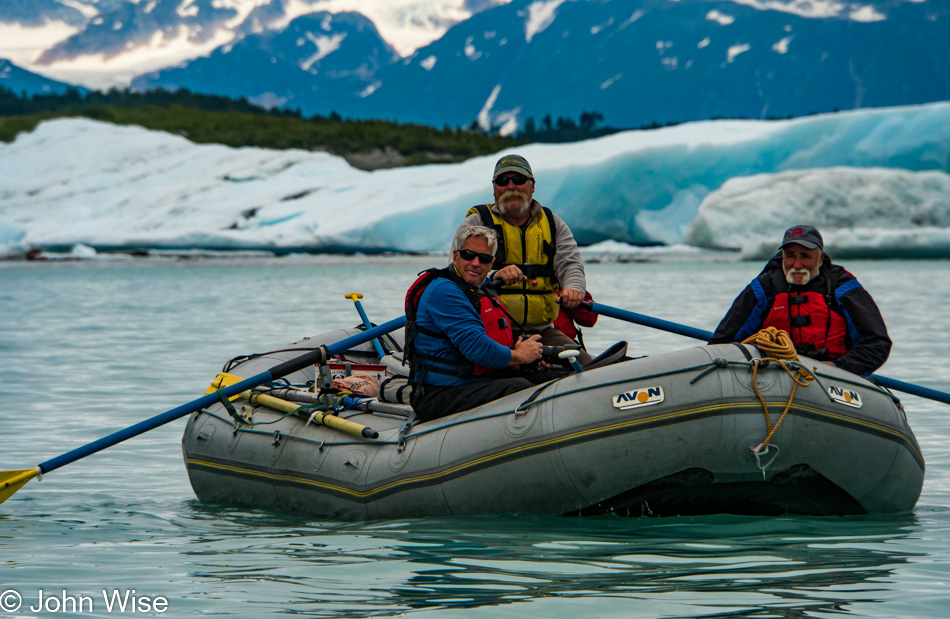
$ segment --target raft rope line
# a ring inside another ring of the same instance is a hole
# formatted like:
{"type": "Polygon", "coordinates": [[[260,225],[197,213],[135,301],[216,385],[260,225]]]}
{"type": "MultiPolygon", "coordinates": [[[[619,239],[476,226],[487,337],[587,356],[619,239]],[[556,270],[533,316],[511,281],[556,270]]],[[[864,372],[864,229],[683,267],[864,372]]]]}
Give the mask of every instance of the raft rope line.
{"type": "MultiPolygon", "coordinates": [[[[374,440],[373,444],[384,444],[399,445],[411,438],[415,438],[451,427],[526,411],[520,404],[516,409],[501,411],[471,418],[444,423],[409,434],[408,430],[418,430],[415,426],[401,428],[399,440],[374,440]]],[[[745,361],[734,361],[717,358],[708,363],[647,375],[635,377],[636,380],[645,380],[699,370],[700,374],[689,382],[693,383],[713,370],[734,366],[750,368],[757,374],[757,362],[745,361]]],[[[537,406],[554,399],[594,389],[630,383],[631,377],[613,381],[586,386],[536,398],[529,406],[537,406]]],[[[365,444],[365,441],[338,441],[314,440],[293,435],[284,435],[287,440],[296,440],[324,447],[360,444],[365,444]]],[[[779,355],[784,348],[780,343],[776,344],[764,343],[765,348],[779,355]]],[[[841,377],[835,377],[839,381],[868,389],[867,384],[841,377]]],[[[895,396],[889,391],[877,385],[872,386],[886,396],[896,400],[895,396]]],[[[229,421],[206,408],[200,411],[222,421],[229,421]]],[[[235,431],[252,433],[271,434],[247,428],[236,428],[235,431]]],[[[806,369],[803,373],[820,384],[817,373],[810,373],[806,369]]],[[[353,415],[371,412],[359,409],[353,411],[353,415]]],[[[782,362],[782,368],[791,375],[787,365],[782,362]]],[[[763,402],[756,383],[756,392],[765,407],[763,402]]],[[[281,379],[285,386],[290,382],[285,379],[281,379]]],[[[275,421],[281,421],[285,416],[275,421]]],[[[771,431],[769,438],[775,432],[771,431]]],[[[345,419],[344,415],[338,415],[345,419]]]]}
{"type": "MultiPolygon", "coordinates": [[[[405,428],[398,441],[373,440],[373,444],[387,444],[398,445],[410,438],[415,438],[452,427],[517,413],[525,414],[528,408],[522,409],[524,402],[516,408],[436,425],[411,434],[405,432],[409,427],[405,428]]],[[[720,358],[708,363],[636,377],[637,380],[646,380],[700,370],[709,370],[732,365],[750,367],[752,363],[745,361],[727,361],[720,358]]],[[[612,381],[583,387],[541,397],[537,397],[527,407],[534,406],[561,397],[604,387],[630,383],[629,377],[612,381]]],[[[298,440],[323,446],[366,444],[358,441],[317,441],[293,435],[283,435],[287,439],[298,440]]],[[[244,432],[270,435],[271,433],[236,427],[234,432],[244,432]]],[[[207,409],[200,411],[222,421],[228,420],[207,409]]],[[[285,415],[271,422],[258,422],[250,425],[262,425],[266,423],[275,423],[295,413],[285,415]]],[[[545,384],[531,394],[533,398],[549,384],[545,384]]],[[[359,409],[353,411],[354,415],[369,412],[359,409]]],[[[344,415],[338,415],[345,419],[344,415]]]]}
{"type": "Polygon", "coordinates": [[[222,371],[228,372],[235,367],[249,361],[262,357],[266,357],[274,354],[288,352],[301,353],[317,351],[320,347],[309,348],[307,347],[295,348],[286,348],[276,349],[261,353],[253,353],[245,355],[239,355],[227,361],[224,365],[222,371]]]}
{"type": "Polygon", "coordinates": [[[784,420],[793,403],[797,388],[810,386],[817,378],[801,364],[795,347],[788,333],[773,327],[768,327],[742,341],[741,344],[750,344],[759,349],[764,357],[752,361],[752,378],[754,390],[763,410],[766,422],[767,436],[762,442],[750,449],[756,460],[756,465],[762,471],[764,479],[767,467],[774,461],[778,454],[778,445],[771,445],[772,438],[784,420]],[[757,378],[759,368],[773,361],[777,362],[793,382],[788,400],[774,427],[771,422],[768,406],[761,394],[757,378]],[[767,462],[763,464],[761,459],[772,447],[776,450],[775,455],[767,462]],[[790,361],[797,365],[797,371],[794,375],[789,366],[790,361]]]}

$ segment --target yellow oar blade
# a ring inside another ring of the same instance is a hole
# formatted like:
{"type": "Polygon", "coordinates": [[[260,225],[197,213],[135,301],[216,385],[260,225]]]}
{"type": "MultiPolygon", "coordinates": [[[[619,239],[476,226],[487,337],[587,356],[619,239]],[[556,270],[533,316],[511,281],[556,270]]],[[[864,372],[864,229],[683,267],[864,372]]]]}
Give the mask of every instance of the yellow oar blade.
{"type": "MultiPolygon", "coordinates": [[[[218,374],[204,394],[207,395],[213,393],[223,388],[237,383],[245,379],[228,373],[223,372],[218,374]]],[[[238,395],[230,396],[229,400],[232,401],[242,396],[238,395]]]]}
{"type": "Polygon", "coordinates": [[[4,502],[9,498],[30,480],[37,476],[38,472],[35,468],[31,469],[10,471],[0,471],[0,503],[4,502]]]}

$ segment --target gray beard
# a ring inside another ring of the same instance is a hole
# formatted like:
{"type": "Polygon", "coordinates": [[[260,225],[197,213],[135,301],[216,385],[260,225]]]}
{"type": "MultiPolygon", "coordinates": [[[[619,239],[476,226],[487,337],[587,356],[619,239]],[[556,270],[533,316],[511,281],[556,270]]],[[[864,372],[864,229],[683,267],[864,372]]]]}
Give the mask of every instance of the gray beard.
{"type": "Polygon", "coordinates": [[[805,285],[813,278],[810,272],[804,269],[790,269],[786,274],[786,281],[791,285],[805,285]],[[804,274],[803,280],[800,284],[796,284],[793,278],[793,274],[804,274]]]}
{"type": "Polygon", "coordinates": [[[527,199],[527,195],[517,190],[510,189],[503,194],[496,202],[499,212],[504,215],[510,215],[517,219],[521,217],[527,212],[530,207],[530,203],[527,199]],[[505,202],[511,198],[519,198],[519,203],[515,205],[509,205],[505,202]]]}

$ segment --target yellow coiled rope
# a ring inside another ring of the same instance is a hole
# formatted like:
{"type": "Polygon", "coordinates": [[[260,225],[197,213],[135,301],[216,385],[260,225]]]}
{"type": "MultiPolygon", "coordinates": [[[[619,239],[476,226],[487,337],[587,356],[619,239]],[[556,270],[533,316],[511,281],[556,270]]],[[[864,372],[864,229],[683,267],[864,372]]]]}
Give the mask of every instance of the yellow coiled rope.
{"type": "Polygon", "coordinates": [[[757,375],[760,359],[753,363],[753,383],[755,392],[762,406],[765,415],[768,433],[765,439],[758,445],[752,448],[753,454],[758,454],[766,449],[776,431],[784,419],[792,404],[798,386],[807,387],[814,381],[815,377],[800,364],[797,371],[794,375],[786,363],[793,361],[798,361],[798,355],[790,336],[787,332],[771,327],[767,327],[746,339],[741,343],[755,345],[761,352],[764,359],[776,360],[793,381],[791,392],[787,403],[776,424],[772,427],[768,407],[759,389],[757,375]]]}

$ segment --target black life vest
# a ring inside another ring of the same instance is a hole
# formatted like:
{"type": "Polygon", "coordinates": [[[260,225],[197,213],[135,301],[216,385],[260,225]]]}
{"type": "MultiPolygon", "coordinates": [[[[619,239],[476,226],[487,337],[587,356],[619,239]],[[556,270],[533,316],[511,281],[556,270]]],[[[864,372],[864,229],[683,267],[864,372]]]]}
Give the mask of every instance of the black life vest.
{"type": "Polygon", "coordinates": [[[846,342],[847,324],[834,298],[837,279],[832,269],[822,268],[819,273],[825,278],[826,285],[824,291],[814,290],[799,292],[793,292],[786,281],[784,271],[780,268],[772,274],[775,289],[785,291],[777,293],[761,328],[773,326],[789,333],[798,353],[821,361],[837,359],[847,353],[846,342]]]}
{"type": "Polygon", "coordinates": [[[415,282],[408,289],[405,302],[406,322],[405,352],[410,368],[410,383],[419,382],[424,372],[434,372],[467,378],[501,372],[499,370],[478,365],[466,359],[445,334],[419,326],[416,319],[419,301],[425,290],[431,282],[440,277],[448,279],[460,287],[472,303],[484,326],[487,334],[492,340],[509,348],[514,348],[514,337],[507,313],[500,299],[489,294],[484,290],[471,288],[451,267],[441,269],[429,269],[421,273],[415,282]],[[417,333],[423,333],[430,337],[447,341],[452,353],[452,358],[420,353],[413,344],[417,333]]]}

